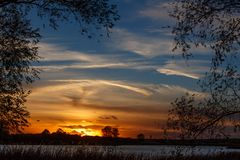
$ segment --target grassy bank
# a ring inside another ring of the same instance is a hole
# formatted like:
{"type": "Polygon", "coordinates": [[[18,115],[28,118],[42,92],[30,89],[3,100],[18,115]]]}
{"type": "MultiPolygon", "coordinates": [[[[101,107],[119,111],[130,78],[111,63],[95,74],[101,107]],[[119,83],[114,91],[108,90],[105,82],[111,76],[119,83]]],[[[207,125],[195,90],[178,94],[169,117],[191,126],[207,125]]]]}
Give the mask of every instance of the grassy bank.
{"type": "Polygon", "coordinates": [[[197,155],[187,156],[183,157],[180,153],[178,154],[174,154],[170,156],[159,156],[147,154],[129,154],[118,152],[110,149],[104,150],[94,149],[88,150],[90,149],[84,149],[84,147],[81,147],[73,150],[70,148],[62,147],[52,150],[47,149],[43,147],[31,147],[25,148],[14,146],[16,147],[5,147],[1,148],[0,155],[0,159],[3,160],[59,160],[239,160],[240,158],[240,153],[223,153],[215,155],[195,156],[197,155]]]}

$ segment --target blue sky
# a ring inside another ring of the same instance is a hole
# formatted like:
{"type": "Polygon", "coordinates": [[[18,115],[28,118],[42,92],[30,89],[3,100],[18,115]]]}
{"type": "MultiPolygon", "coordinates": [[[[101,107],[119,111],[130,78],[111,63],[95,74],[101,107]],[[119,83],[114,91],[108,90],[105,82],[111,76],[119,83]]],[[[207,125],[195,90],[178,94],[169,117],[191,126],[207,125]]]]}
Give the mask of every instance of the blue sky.
{"type": "MultiPolygon", "coordinates": [[[[37,66],[43,70],[40,76],[40,80],[33,84],[32,88],[33,92],[29,97],[28,102],[28,107],[31,113],[31,121],[32,125],[25,131],[30,132],[38,132],[47,127],[52,131],[60,127],[68,131],[75,130],[84,134],[92,135],[99,134],[100,129],[107,125],[119,127],[121,136],[129,137],[134,137],[137,133],[142,132],[148,136],[161,137],[162,132],[161,128],[167,119],[166,115],[171,103],[176,98],[188,92],[193,93],[198,93],[199,89],[196,83],[201,76],[207,71],[210,64],[210,57],[206,54],[210,52],[204,48],[193,49],[194,56],[187,61],[181,57],[179,52],[172,52],[173,44],[173,36],[170,29],[162,28],[166,26],[174,24],[174,20],[169,17],[167,9],[169,9],[168,1],[154,0],[124,0],[120,1],[111,1],[117,3],[121,18],[111,31],[110,37],[105,36],[101,38],[97,36],[90,39],[86,36],[82,36],[76,23],[60,23],[60,28],[56,31],[48,27],[41,28],[42,39],[39,45],[39,53],[42,58],[37,66]],[[118,118],[110,118],[114,116],[118,118]]],[[[38,18],[33,21],[35,26],[39,27],[42,22],[38,18]]]]}

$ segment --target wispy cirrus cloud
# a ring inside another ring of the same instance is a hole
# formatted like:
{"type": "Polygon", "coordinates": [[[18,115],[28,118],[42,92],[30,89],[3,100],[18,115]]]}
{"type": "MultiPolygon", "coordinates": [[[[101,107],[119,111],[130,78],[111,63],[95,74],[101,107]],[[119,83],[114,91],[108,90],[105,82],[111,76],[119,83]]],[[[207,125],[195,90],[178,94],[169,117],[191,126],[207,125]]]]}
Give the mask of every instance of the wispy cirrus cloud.
{"type": "Polygon", "coordinates": [[[116,47],[121,50],[126,51],[132,52],[140,55],[146,57],[153,57],[163,55],[167,55],[171,53],[172,52],[173,44],[172,40],[170,39],[159,38],[149,37],[146,36],[133,33],[130,32],[125,29],[117,29],[113,30],[113,40],[116,45],[113,46],[116,47]]]}
{"type": "Polygon", "coordinates": [[[169,12],[172,8],[170,3],[168,2],[155,2],[155,3],[148,6],[142,10],[139,11],[139,15],[143,17],[147,17],[153,19],[153,20],[164,21],[171,21],[171,17],[169,16],[169,12]]]}
{"type": "MultiPolygon", "coordinates": [[[[188,61],[189,65],[186,64],[184,60],[174,61],[167,61],[163,67],[161,63],[150,62],[152,61],[144,62],[143,60],[139,61],[139,59],[134,60],[134,59],[129,60],[123,59],[119,59],[119,56],[110,56],[94,54],[90,54],[81,52],[72,51],[60,46],[51,44],[41,43],[40,46],[40,56],[44,57],[40,63],[41,64],[38,68],[48,71],[55,71],[67,69],[87,69],[110,68],[120,68],[142,70],[149,69],[158,71],[160,73],[167,75],[177,75],[191,78],[198,79],[201,72],[207,68],[202,66],[207,64],[199,64],[194,62],[194,59],[191,63],[191,60],[188,61]],[[42,62],[49,62],[45,63],[42,62]]],[[[128,50],[137,53],[146,57],[152,57],[160,55],[166,55],[170,54],[172,48],[170,40],[165,42],[164,41],[156,40],[146,37],[139,38],[139,35],[136,35],[125,30],[120,29],[116,31],[120,34],[124,34],[128,35],[121,39],[118,46],[123,50],[128,50]],[[160,47],[162,43],[163,48],[160,47]],[[155,41],[152,44],[151,41],[155,41]]],[[[140,90],[136,90],[137,92],[147,94],[140,90]]],[[[117,85],[115,84],[107,83],[110,85],[117,85]]],[[[127,86],[121,86],[123,88],[127,86]]]]}
{"type": "Polygon", "coordinates": [[[157,69],[158,72],[163,74],[170,75],[174,75],[188,77],[194,79],[198,79],[203,76],[204,73],[208,71],[209,68],[207,66],[209,62],[210,61],[200,60],[190,60],[186,61],[182,60],[175,61],[171,60],[172,61],[167,61],[165,65],[162,67],[157,69]]]}
{"type": "Polygon", "coordinates": [[[199,79],[199,75],[192,73],[187,73],[183,71],[179,71],[172,69],[159,68],[158,70],[157,68],[157,71],[163,74],[170,75],[175,75],[187,77],[195,79],[199,79]]]}
{"type": "MultiPolygon", "coordinates": [[[[147,69],[152,69],[156,68],[156,64],[152,65],[150,61],[147,62],[143,60],[145,59],[140,60],[136,58],[137,59],[126,59],[125,57],[121,57],[121,54],[117,55],[110,55],[87,53],[69,50],[61,46],[60,46],[53,44],[41,43],[39,52],[41,57],[43,57],[44,58],[40,60],[40,64],[37,67],[46,71],[55,71],[67,69],[94,69],[109,68],[114,69],[118,68],[129,69],[134,69],[138,70],[147,69]]],[[[140,43],[139,46],[143,46],[140,43]]],[[[132,47],[128,48],[131,49],[132,47]]]]}
{"type": "Polygon", "coordinates": [[[106,81],[101,81],[99,82],[107,85],[108,85],[117,87],[125,89],[136,92],[137,93],[147,96],[150,96],[151,94],[152,93],[146,90],[141,88],[135,87],[129,85],[125,85],[123,84],[117,83],[106,81]]]}
{"type": "Polygon", "coordinates": [[[99,56],[92,55],[77,51],[73,51],[69,50],[67,48],[55,44],[41,43],[39,45],[39,53],[42,58],[43,56],[43,59],[41,60],[48,61],[52,61],[69,60],[77,60],[85,62],[91,62],[95,61],[96,62],[100,62],[104,59],[99,56]]]}
{"type": "MultiPolygon", "coordinates": [[[[86,79],[84,80],[52,80],[48,83],[43,86],[40,86],[34,89],[34,92],[30,96],[30,102],[37,104],[42,104],[63,105],[67,105],[75,107],[86,106],[108,106],[119,107],[126,106],[121,109],[125,110],[127,106],[157,106],[166,105],[178,96],[187,92],[193,92],[185,88],[179,86],[160,84],[145,84],[129,82],[120,81],[100,80],[92,80],[86,79]]],[[[101,107],[97,108],[101,110],[101,107]]]]}
{"type": "Polygon", "coordinates": [[[54,80],[52,81],[59,82],[76,83],[83,84],[83,86],[92,85],[92,86],[99,85],[104,85],[111,86],[124,89],[137,93],[138,93],[145,96],[150,96],[151,94],[152,93],[144,89],[127,84],[123,82],[115,81],[98,80],[71,80],[67,79],[69,80],[54,80]]]}
{"type": "Polygon", "coordinates": [[[69,50],[61,46],[57,45],[44,43],[40,43],[39,48],[39,53],[41,57],[43,57],[40,61],[40,66],[37,66],[40,68],[46,70],[57,70],[69,68],[75,69],[74,68],[84,69],[99,68],[122,68],[127,67],[127,64],[125,63],[118,62],[117,60],[110,56],[105,56],[101,54],[92,54],[76,51],[69,50]],[[42,62],[48,62],[47,66],[42,62]],[[54,64],[59,61],[58,65],[54,64]],[[71,62],[66,64],[65,62],[71,62]]]}

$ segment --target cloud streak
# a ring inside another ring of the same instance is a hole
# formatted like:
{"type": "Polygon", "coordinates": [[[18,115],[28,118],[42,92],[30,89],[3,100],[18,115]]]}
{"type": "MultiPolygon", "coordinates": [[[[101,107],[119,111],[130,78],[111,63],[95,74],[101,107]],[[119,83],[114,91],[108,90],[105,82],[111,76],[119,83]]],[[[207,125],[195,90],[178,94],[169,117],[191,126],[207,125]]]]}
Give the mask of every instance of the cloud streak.
{"type": "Polygon", "coordinates": [[[54,44],[40,43],[39,46],[39,53],[42,58],[43,56],[43,59],[41,60],[48,61],[52,61],[69,60],[76,60],[86,62],[100,62],[104,59],[99,56],[91,55],[81,52],[77,51],[72,51],[65,48],[65,47],[54,44]]]}
{"type": "Polygon", "coordinates": [[[44,70],[61,70],[69,68],[70,69],[84,69],[105,68],[124,68],[128,67],[126,63],[120,62],[118,62],[118,59],[114,59],[113,57],[109,56],[105,56],[101,54],[93,54],[85,53],[77,51],[72,51],[65,48],[61,46],[57,45],[44,43],[40,43],[39,48],[39,53],[41,57],[43,57],[44,58],[40,60],[40,65],[42,65],[37,67],[44,70]],[[59,64],[54,66],[54,62],[62,62],[59,64]],[[66,60],[72,62],[69,64],[65,64],[66,60]],[[46,64],[45,66],[43,62],[48,62],[47,66],[46,64]]]}
{"type": "Polygon", "coordinates": [[[141,94],[146,96],[150,96],[151,94],[151,92],[147,91],[147,90],[136,87],[130,86],[131,85],[126,85],[118,83],[107,81],[101,81],[99,82],[107,85],[108,85],[117,87],[125,89],[131,91],[141,94]]]}
{"type": "Polygon", "coordinates": [[[157,4],[156,3],[155,1],[154,5],[149,6],[144,9],[139,11],[139,15],[143,17],[147,17],[153,19],[153,20],[164,21],[171,21],[171,17],[170,17],[168,12],[172,9],[171,6],[171,4],[165,2],[161,2],[157,4]]]}
{"type": "Polygon", "coordinates": [[[175,61],[171,60],[172,61],[167,61],[165,65],[162,67],[157,69],[158,72],[164,74],[169,75],[173,75],[182,76],[194,79],[198,79],[202,77],[204,73],[208,71],[208,69],[207,65],[209,62],[210,61],[200,60],[190,60],[186,61],[182,60],[175,61]]]}
{"type": "Polygon", "coordinates": [[[175,70],[171,69],[159,68],[161,69],[157,69],[158,72],[163,74],[170,75],[175,75],[187,77],[195,79],[199,79],[199,76],[195,74],[190,74],[175,70]]]}
{"type": "Polygon", "coordinates": [[[153,57],[163,55],[167,55],[171,53],[172,51],[173,45],[172,40],[168,39],[160,38],[155,38],[151,37],[143,36],[136,34],[130,32],[124,29],[117,29],[113,30],[113,39],[115,44],[114,46],[121,50],[129,51],[140,55],[146,57],[153,57]]]}
{"type": "Polygon", "coordinates": [[[100,116],[97,118],[104,120],[118,120],[118,118],[116,116],[112,115],[102,115],[104,116],[100,116]]]}
{"type": "MultiPolygon", "coordinates": [[[[178,86],[169,85],[161,84],[145,84],[129,82],[120,81],[98,80],[94,80],[85,79],[81,80],[51,80],[43,86],[39,86],[35,88],[29,98],[32,104],[43,106],[48,105],[60,106],[59,105],[71,106],[76,108],[80,108],[84,107],[85,109],[90,108],[94,110],[103,110],[128,111],[129,109],[137,112],[142,110],[140,109],[146,107],[148,110],[150,106],[159,108],[158,111],[161,111],[161,106],[167,106],[173,100],[178,96],[187,92],[191,92],[191,90],[178,86]]],[[[155,110],[154,108],[151,109],[155,110]]]]}
{"type": "Polygon", "coordinates": [[[104,84],[102,85],[106,85],[120,88],[128,90],[133,92],[138,93],[145,96],[150,96],[151,94],[152,93],[144,89],[136,87],[126,84],[122,83],[123,82],[114,81],[98,80],[53,80],[53,82],[56,81],[54,82],[59,82],[76,83],[84,83],[88,82],[87,83],[94,86],[104,84]]]}
{"type": "Polygon", "coordinates": [[[63,128],[72,129],[90,129],[99,130],[103,128],[105,126],[101,125],[85,125],[87,126],[79,125],[60,125],[59,127],[63,128]]]}

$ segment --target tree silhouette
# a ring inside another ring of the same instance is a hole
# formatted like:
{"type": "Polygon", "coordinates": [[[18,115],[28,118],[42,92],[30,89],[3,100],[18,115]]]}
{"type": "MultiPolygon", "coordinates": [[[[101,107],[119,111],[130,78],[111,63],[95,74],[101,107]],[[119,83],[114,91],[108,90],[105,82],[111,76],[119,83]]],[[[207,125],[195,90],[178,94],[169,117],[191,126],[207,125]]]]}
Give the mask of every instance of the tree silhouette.
{"type": "Polygon", "coordinates": [[[77,21],[80,26],[80,31],[83,33],[87,33],[90,37],[94,32],[91,33],[91,29],[99,30],[103,29],[109,33],[109,29],[113,27],[115,21],[119,20],[119,17],[116,5],[110,4],[109,0],[63,0],[33,0],[29,1],[23,0],[16,0],[12,1],[6,0],[2,0],[0,3],[0,9],[2,9],[14,6],[16,7],[15,9],[22,13],[26,15],[32,14],[33,11],[36,11],[38,17],[48,19],[49,25],[55,29],[57,29],[59,22],[66,21],[72,21],[70,22],[77,21]]]}
{"type": "Polygon", "coordinates": [[[119,132],[118,128],[112,128],[112,134],[114,138],[117,138],[119,136],[119,132]]]}
{"type": "Polygon", "coordinates": [[[173,107],[170,111],[170,116],[168,122],[168,126],[172,129],[177,130],[180,134],[182,138],[197,138],[201,136],[207,135],[211,135],[212,137],[221,136],[227,137],[232,136],[227,134],[230,131],[234,132],[239,131],[240,123],[240,74],[236,70],[236,66],[228,65],[224,70],[212,73],[207,75],[201,82],[201,86],[203,90],[203,95],[194,95],[187,94],[177,99],[172,103],[173,107]]]}
{"type": "Polygon", "coordinates": [[[44,129],[41,133],[43,135],[50,135],[50,131],[48,129],[44,129]]]}
{"type": "Polygon", "coordinates": [[[28,120],[29,114],[24,105],[26,101],[26,97],[31,93],[24,86],[33,82],[38,78],[39,70],[31,65],[39,60],[37,43],[39,42],[40,36],[38,28],[34,29],[31,25],[31,21],[29,19],[34,12],[37,12],[37,16],[43,19],[47,19],[51,28],[57,29],[59,22],[71,22],[75,21],[78,22],[80,30],[82,34],[87,34],[90,39],[93,36],[97,33],[102,36],[102,31],[106,32],[108,35],[115,22],[119,19],[116,6],[110,4],[108,0],[59,0],[32,0],[28,1],[22,0],[16,0],[12,1],[6,0],[1,0],[0,3],[0,85],[0,130],[4,130],[6,129],[12,132],[20,132],[24,127],[29,125],[28,120]]]}
{"type": "Polygon", "coordinates": [[[176,24],[173,27],[172,32],[174,36],[175,44],[175,49],[181,49],[184,57],[187,57],[191,55],[190,49],[194,46],[198,47],[200,46],[207,47],[211,48],[214,52],[213,63],[213,67],[217,67],[225,58],[229,54],[235,54],[239,51],[240,39],[240,20],[239,16],[240,12],[240,4],[238,0],[220,0],[216,1],[212,0],[176,0],[171,4],[174,10],[170,11],[170,15],[176,20],[176,24]]]}
{"type": "Polygon", "coordinates": [[[112,137],[112,127],[110,126],[106,126],[102,129],[102,133],[103,137],[112,137]]]}
{"type": "Polygon", "coordinates": [[[57,131],[52,134],[62,135],[67,133],[66,132],[60,128],[59,128],[56,130],[57,131]]]}
{"type": "Polygon", "coordinates": [[[141,133],[137,135],[137,139],[142,141],[143,139],[144,141],[145,137],[143,133],[141,133]]]}
{"type": "Polygon", "coordinates": [[[102,136],[105,137],[112,137],[117,138],[119,136],[119,132],[118,128],[114,128],[110,126],[105,126],[102,130],[102,136]]]}
{"type": "Polygon", "coordinates": [[[199,81],[199,84],[203,91],[202,95],[191,94],[189,93],[175,100],[172,104],[172,108],[169,113],[168,127],[177,131],[182,138],[197,138],[206,135],[228,137],[227,131],[231,128],[235,131],[239,130],[240,110],[239,102],[240,100],[240,92],[239,69],[233,63],[233,59],[237,59],[240,46],[240,20],[239,16],[240,12],[240,5],[239,1],[222,0],[218,1],[204,0],[177,0],[172,4],[173,9],[169,14],[176,19],[176,23],[171,32],[174,34],[175,46],[174,50],[181,49],[183,56],[187,58],[192,55],[190,50],[193,46],[198,47],[200,46],[209,48],[213,51],[214,55],[212,59],[212,66],[204,78],[199,81]],[[225,64],[227,59],[231,60],[230,64],[225,64]]]}
{"type": "Polygon", "coordinates": [[[14,6],[11,8],[3,8],[0,14],[0,79],[0,116],[1,126],[11,131],[20,131],[21,127],[28,126],[27,118],[30,116],[24,105],[27,95],[31,92],[22,87],[26,84],[32,83],[37,77],[38,71],[30,65],[38,60],[36,43],[38,42],[40,36],[37,31],[33,29],[30,25],[29,21],[24,21],[22,17],[23,15],[16,10],[14,6]]]}
{"type": "Polygon", "coordinates": [[[5,124],[3,123],[5,122],[1,122],[0,125],[1,125],[0,128],[0,140],[1,140],[8,135],[9,135],[9,130],[7,129],[5,124]]]}

